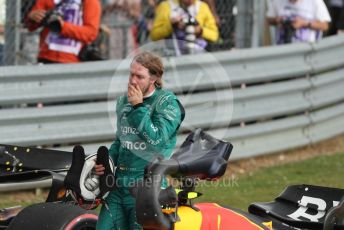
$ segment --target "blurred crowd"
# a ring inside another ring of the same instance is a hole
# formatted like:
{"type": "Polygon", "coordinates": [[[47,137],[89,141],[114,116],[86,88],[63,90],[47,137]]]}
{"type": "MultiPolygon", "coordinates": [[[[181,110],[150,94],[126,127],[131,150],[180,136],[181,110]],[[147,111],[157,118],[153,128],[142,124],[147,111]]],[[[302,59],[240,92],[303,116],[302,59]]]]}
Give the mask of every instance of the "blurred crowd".
{"type": "Polygon", "coordinates": [[[210,49],[207,44],[218,41],[219,35],[218,24],[219,26],[219,18],[216,11],[215,4],[215,0],[208,0],[204,1],[198,0],[169,0],[165,1],[159,0],[102,0],[102,23],[108,26],[109,38],[110,49],[108,54],[110,58],[119,58],[123,57],[123,53],[127,53],[151,41],[155,41],[163,39],[170,39],[171,41],[178,39],[178,43],[169,42],[166,45],[174,55],[178,55],[193,51],[199,47],[199,50],[210,49]],[[125,44],[127,51],[115,46],[125,44]],[[187,50],[188,45],[192,45],[196,44],[194,47],[187,50]]]}
{"type": "MultiPolygon", "coordinates": [[[[36,31],[40,32],[38,61],[44,63],[67,63],[90,60],[119,59],[124,57],[137,48],[152,41],[164,40],[168,55],[179,55],[224,49],[219,44],[226,45],[225,49],[235,48],[235,17],[237,13],[236,1],[222,0],[22,0],[22,23],[31,31],[36,31]]],[[[282,44],[298,42],[314,42],[326,35],[332,35],[344,32],[344,0],[267,0],[266,16],[268,24],[275,29],[275,40],[272,44],[282,44]]],[[[0,0],[0,56],[1,58],[4,42],[5,0],[0,0]]],[[[35,47],[29,44],[30,48],[35,47]]]]}
{"type": "Polygon", "coordinates": [[[166,48],[173,55],[179,55],[194,52],[192,51],[203,52],[209,44],[218,41],[219,35],[218,25],[219,18],[216,12],[214,0],[203,1],[199,0],[169,0],[165,1],[147,0],[46,0],[23,0],[22,8],[23,14],[22,20],[25,26],[31,31],[40,30],[38,62],[46,64],[51,63],[71,63],[80,61],[109,59],[117,59],[125,57],[128,53],[149,42],[164,39],[168,39],[172,41],[179,40],[178,42],[166,42],[166,48]],[[98,44],[90,44],[97,39],[98,44]],[[86,46],[88,52],[84,51],[86,46]]]}

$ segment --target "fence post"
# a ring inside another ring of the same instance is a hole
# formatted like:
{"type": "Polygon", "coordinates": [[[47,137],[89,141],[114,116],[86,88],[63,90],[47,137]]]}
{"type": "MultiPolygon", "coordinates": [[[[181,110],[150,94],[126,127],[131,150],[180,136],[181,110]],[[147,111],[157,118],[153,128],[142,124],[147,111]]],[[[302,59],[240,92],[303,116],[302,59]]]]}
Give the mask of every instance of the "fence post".
{"type": "Polygon", "coordinates": [[[20,39],[20,15],[21,1],[19,0],[6,0],[6,16],[5,33],[4,56],[4,65],[17,65],[18,63],[18,58],[20,39]]]}
{"type": "Polygon", "coordinates": [[[263,40],[265,28],[265,1],[260,0],[262,1],[254,1],[253,3],[252,22],[252,26],[251,47],[258,47],[262,45],[263,44],[263,40]]]}
{"type": "Polygon", "coordinates": [[[237,2],[237,6],[238,12],[236,22],[236,47],[239,48],[247,48],[251,46],[252,28],[253,6],[253,0],[238,0],[237,2]]]}

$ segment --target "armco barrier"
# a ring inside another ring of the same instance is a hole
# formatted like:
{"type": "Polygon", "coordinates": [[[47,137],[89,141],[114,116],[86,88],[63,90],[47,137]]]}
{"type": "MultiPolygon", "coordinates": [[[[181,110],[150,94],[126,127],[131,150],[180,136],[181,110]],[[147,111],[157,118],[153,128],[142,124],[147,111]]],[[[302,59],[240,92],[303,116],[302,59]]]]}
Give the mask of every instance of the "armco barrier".
{"type": "MultiPolygon", "coordinates": [[[[207,55],[187,56],[163,59],[167,69],[164,77],[166,88],[173,90],[179,97],[186,109],[186,117],[178,138],[178,145],[182,142],[191,127],[202,127],[212,134],[233,142],[234,150],[231,159],[236,159],[254,156],[301,146],[320,141],[344,133],[344,36],[336,36],[327,38],[316,44],[297,44],[273,47],[221,52],[212,54],[211,58],[207,55]],[[233,114],[217,112],[215,121],[213,113],[227,103],[233,103],[233,114]],[[222,68],[224,72],[218,72],[213,66],[222,68]],[[231,97],[230,90],[234,96],[232,101],[231,97]],[[184,94],[191,89],[192,93],[184,94]],[[227,76],[218,76],[223,73],[227,76]]],[[[83,143],[89,153],[94,151],[101,143],[109,146],[114,136],[115,110],[115,98],[125,92],[128,77],[127,72],[130,62],[118,60],[68,65],[0,67],[0,143],[26,146],[41,145],[47,146],[60,145],[60,149],[71,150],[74,143],[83,143]],[[117,86],[109,91],[111,83],[117,86]]]]}

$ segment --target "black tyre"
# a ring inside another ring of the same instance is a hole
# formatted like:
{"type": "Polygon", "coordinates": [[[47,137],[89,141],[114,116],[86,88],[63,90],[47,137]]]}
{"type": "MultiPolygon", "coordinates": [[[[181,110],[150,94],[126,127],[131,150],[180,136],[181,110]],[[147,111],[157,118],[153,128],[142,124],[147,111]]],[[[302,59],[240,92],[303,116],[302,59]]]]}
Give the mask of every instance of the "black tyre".
{"type": "Polygon", "coordinates": [[[96,224],[98,217],[95,211],[88,211],[83,209],[78,206],[74,205],[59,203],[41,203],[29,206],[23,209],[11,222],[8,227],[8,230],[25,230],[29,229],[52,230],[91,230],[96,229],[96,224]]]}

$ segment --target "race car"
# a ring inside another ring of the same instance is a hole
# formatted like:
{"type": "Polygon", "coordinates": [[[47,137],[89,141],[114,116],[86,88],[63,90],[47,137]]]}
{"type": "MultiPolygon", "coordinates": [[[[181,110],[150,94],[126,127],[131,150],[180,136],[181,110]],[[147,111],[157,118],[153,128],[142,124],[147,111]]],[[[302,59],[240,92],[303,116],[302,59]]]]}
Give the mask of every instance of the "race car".
{"type": "MultiPolygon", "coordinates": [[[[190,134],[178,150],[168,159],[155,158],[146,168],[144,178],[131,188],[132,195],[137,198],[136,203],[137,222],[145,229],[241,229],[245,230],[254,229],[344,229],[344,189],[332,188],[309,185],[293,185],[286,188],[274,201],[266,203],[253,203],[248,208],[248,212],[214,203],[194,203],[201,194],[196,191],[198,180],[214,180],[220,178],[225,173],[233,146],[228,142],[217,139],[198,129],[190,134]],[[180,181],[178,187],[161,188],[162,179],[167,175],[172,179],[180,181]]],[[[31,148],[27,152],[27,148],[12,146],[4,146],[1,151],[0,164],[3,170],[0,176],[0,191],[10,184],[16,184],[44,178],[52,178],[52,185],[46,202],[18,208],[11,208],[0,210],[0,229],[29,229],[52,229],[95,229],[98,214],[93,210],[87,210],[81,205],[84,200],[81,195],[80,200],[70,199],[70,195],[73,191],[66,190],[65,175],[72,166],[73,153],[49,150],[44,150],[31,148]],[[44,154],[45,163],[36,163],[42,159],[42,154],[44,154]],[[51,157],[59,158],[58,161],[47,160],[51,157]],[[31,159],[26,159],[28,153],[31,159]],[[11,168],[7,162],[12,162],[11,168]]]]}
{"type": "Polygon", "coordinates": [[[28,187],[32,188],[32,183],[49,186],[51,184],[51,188],[45,202],[31,205],[27,207],[23,207],[19,206],[6,208],[0,210],[0,229],[90,229],[95,229],[96,224],[98,217],[97,212],[90,210],[86,210],[66,200],[66,191],[64,187],[64,178],[72,163],[72,154],[68,152],[45,149],[4,145],[0,145],[0,192],[10,191],[16,188],[24,189],[28,187]]]}

